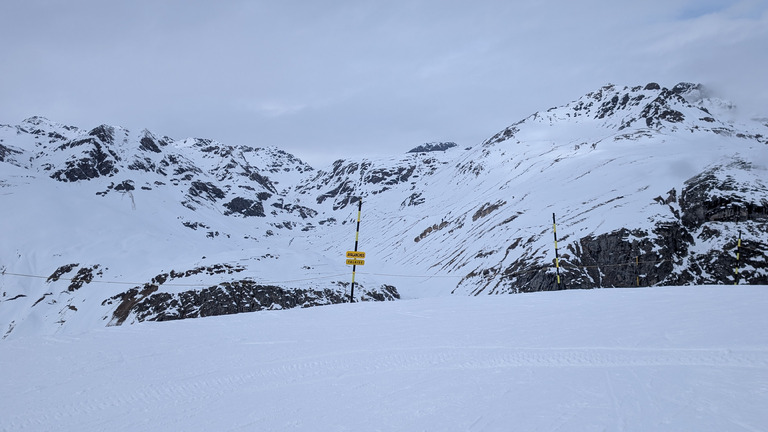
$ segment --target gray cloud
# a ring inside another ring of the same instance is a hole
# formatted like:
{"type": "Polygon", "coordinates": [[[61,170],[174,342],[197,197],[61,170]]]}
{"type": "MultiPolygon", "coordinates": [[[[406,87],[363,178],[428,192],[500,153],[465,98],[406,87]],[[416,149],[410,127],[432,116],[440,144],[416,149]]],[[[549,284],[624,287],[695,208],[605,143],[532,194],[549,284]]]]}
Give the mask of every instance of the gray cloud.
{"type": "Polygon", "coordinates": [[[668,86],[684,80],[702,82],[743,107],[745,114],[766,113],[764,75],[768,61],[768,6],[762,1],[669,0],[635,1],[402,1],[189,1],[7,0],[0,5],[0,39],[3,43],[3,78],[0,82],[0,123],[14,123],[32,115],[43,115],[57,121],[91,128],[101,122],[148,129],[177,138],[192,136],[214,138],[226,143],[281,147],[316,165],[349,155],[401,153],[426,141],[453,140],[464,146],[477,144],[500,129],[536,111],[568,102],[607,83],[632,85],[655,81],[668,86]]]}

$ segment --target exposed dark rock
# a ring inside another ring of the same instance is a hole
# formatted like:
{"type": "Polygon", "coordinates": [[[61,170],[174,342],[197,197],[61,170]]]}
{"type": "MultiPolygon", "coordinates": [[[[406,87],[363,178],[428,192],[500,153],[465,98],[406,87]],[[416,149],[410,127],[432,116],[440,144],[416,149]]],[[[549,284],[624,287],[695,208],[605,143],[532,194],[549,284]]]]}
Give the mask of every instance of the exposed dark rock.
{"type": "Polygon", "coordinates": [[[161,153],[163,151],[159,147],[157,142],[149,135],[147,133],[140,141],[139,150],[157,153],[161,153]]]}
{"type": "Polygon", "coordinates": [[[113,318],[110,322],[111,325],[121,325],[129,316],[133,309],[137,304],[145,299],[150,295],[158,290],[158,286],[153,284],[146,284],[141,288],[133,288],[123,293],[119,294],[104,301],[101,305],[110,305],[117,301],[119,302],[113,314],[113,318]]]}
{"type": "Polygon", "coordinates": [[[454,142],[434,142],[432,143],[426,143],[422,145],[416,147],[408,151],[408,153],[423,153],[439,151],[445,151],[458,145],[454,142]]]}
{"type": "Polygon", "coordinates": [[[488,215],[502,206],[506,204],[506,201],[499,201],[493,204],[489,203],[482,204],[484,205],[474,213],[472,217],[473,222],[479,219],[488,215]]]}
{"type": "MultiPolygon", "coordinates": [[[[562,264],[562,284],[569,288],[622,287],[636,286],[640,276],[644,286],[657,284],[669,276],[673,268],[673,260],[676,256],[685,252],[679,246],[685,243],[680,240],[681,233],[672,227],[658,237],[649,236],[645,231],[624,229],[596,236],[588,236],[580,239],[578,243],[567,248],[566,259],[562,264]],[[655,252],[656,241],[660,238],[665,239],[668,243],[661,254],[655,252]]],[[[687,240],[692,240],[689,235],[687,240]]]]}
{"type": "MultiPolygon", "coordinates": [[[[285,288],[272,285],[262,285],[250,280],[237,280],[230,282],[226,282],[207,288],[176,293],[158,292],[158,285],[146,284],[143,289],[137,287],[105,301],[104,305],[119,302],[110,323],[117,325],[124,323],[132,314],[137,321],[163,321],[232,314],[270,309],[286,309],[298,307],[308,307],[346,302],[347,299],[343,289],[297,289],[285,288]]],[[[383,285],[379,290],[367,290],[361,287],[362,301],[386,301],[400,298],[395,286],[383,285]]]]}
{"type": "Polygon", "coordinates": [[[107,145],[114,144],[114,140],[115,130],[113,127],[106,125],[101,125],[89,131],[88,135],[93,136],[99,139],[103,143],[107,145]]]}
{"type": "Polygon", "coordinates": [[[12,155],[17,155],[22,154],[22,151],[13,149],[0,144],[0,162],[5,162],[8,157],[12,155]]]}
{"type": "Polygon", "coordinates": [[[38,299],[32,306],[33,307],[35,306],[44,300],[46,296],[53,294],[51,293],[46,293],[38,299]]]}
{"type": "Polygon", "coordinates": [[[257,172],[253,171],[248,174],[249,180],[255,182],[263,187],[267,190],[273,193],[276,193],[276,189],[268,177],[264,176],[257,172]]]}
{"type": "Polygon", "coordinates": [[[156,164],[149,158],[137,158],[126,167],[130,170],[148,172],[152,172],[157,170],[156,164]]]}
{"type": "Polygon", "coordinates": [[[641,118],[646,119],[646,126],[651,127],[659,127],[662,125],[661,121],[676,123],[684,121],[684,116],[680,111],[670,108],[668,101],[672,98],[678,98],[679,101],[685,103],[684,98],[665,89],[653,101],[645,106],[641,112],[641,118]]]}
{"type": "Polygon", "coordinates": [[[517,122],[496,134],[490,138],[485,141],[482,145],[487,147],[488,146],[505,141],[515,136],[520,130],[517,126],[519,126],[525,122],[525,120],[520,120],[522,121],[517,122]]]}
{"type": "Polygon", "coordinates": [[[758,270],[765,268],[765,258],[768,248],[765,244],[745,239],[741,240],[741,247],[737,247],[737,237],[725,243],[723,250],[708,250],[703,254],[694,256],[690,266],[682,272],[680,279],[693,281],[688,283],[709,284],[729,284],[737,282],[737,278],[742,283],[758,285],[768,285],[768,275],[758,270]],[[739,259],[735,259],[738,251],[739,259]],[[739,272],[735,273],[738,266],[739,272]]]}
{"type": "Polygon", "coordinates": [[[368,172],[365,178],[366,183],[375,184],[394,185],[407,182],[414,172],[416,168],[415,164],[407,166],[398,166],[393,169],[385,168],[376,169],[368,172]]]}
{"type": "Polygon", "coordinates": [[[478,162],[474,160],[470,160],[462,164],[457,165],[457,168],[461,174],[466,174],[470,173],[475,175],[477,177],[481,175],[485,169],[485,165],[481,162],[478,162]]]}
{"type": "Polygon", "coordinates": [[[197,228],[202,228],[206,229],[210,228],[210,227],[200,222],[183,222],[182,224],[186,227],[191,228],[189,229],[197,230],[197,228]]]}
{"type": "Polygon", "coordinates": [[[261,201],[256,201],[240,197],[236,197],[229,202],[222,205],[227,209],[224,214],[226,215],[239,214],[245,217],[265,217],[266,215],[261,201]]]}
{"type": "Polygon", "coordinates": [[[53,282],[58,281],[60,277],[67,273],[71,272],[74,268],[79,266],[78,262],[77,263],[69,264],[61,266],[55,270],[53,274],[52,274],[47,278],[46,282],[53,282]]]}
{"type": "Polygon", "coordinates": [[[347,163],[343,160],[338,160],[334,163],[330,172],[321,171],[315,178],[299,186],[296,190],[303,194],[314,193],[314,190],[325,190],[316,199],[317,203],[321,204],[329,199],[333,199],[333,210],[339,210],[357,202],[361,194],[375,195],[386,191],[399,184],[405,183],[418,176],[417,171],[421,174],[430,174],[434,172],[439,164],[435,158],[409,158],[404,162],[393,166],[377,167],[369,161],[347,163]],[[367,189],[364,194],[358,188],[367,189]],[[369,188],[374,184],[379,188],[369,188]]]}
{"type": "Polygon", "coordinates": [[[413,240],[417,243],[433,232],[441,230],[446,227],[451,223],[444,220],[439,224],[433,224],[432,226],[428,227],[413,240]]]}
{"type": "MultiPolygon", "coordinates": [[[[557,286],[554,262],[545,264],[537,254],[527,255],[503,267],[499,265],[474,269],[458,285],[470,288],[472,294],[506,292],[526,292],[559,289],[584,289],[588,288],[702,284],[728,284],[736,282],[736,274],[743,283],[758,284],[768,283],[768,277],[765,273],[765,254],[768,246],[752,239],[768,237],[768,198],[755,203],[744,197],[768,197],[768,187],[759,179],[749,180],[750,163],[738,160],[725,165],[715,166],[689,179],[679,197],[675,189],[669,191],[666,198],[659,196],[653,201],[669,207],[671,219],[656,223],[650,232],[627,228],[605,233],[585,236],[575,241],[569,241],[561,251],[560,262],[561,283],[557,286]],[[738,246],[737,231],[749,233],[738,246]],[[744,174],[736,175],[737,170],[745,170],[744,174]],[[735,273],[737,265],[741,269],[735,273]]],[[[507,250],[518,248],[534,239],[516,239],[507,250]]],[[[421,238],[440,226],[427,228],[421,238]]]]}
{"type": "Polygon", "coordinates": [[[426,201],[424,197],[423,198],[422,193],[418,192],[419,193],[414,193],[408,198],[401,203],[401,207],[410,206],[416,206],[422,204],[426,201]]]}
{"type": "Polygon", "coordinates": [[[284,204],[282,198],[280,201],[272,204],[272,207],[278,208],[286,211],[290,213],[297,212],[302,219],[313,218],[319,213],[316,210],[296,204],[284,204]]]}
{"type": "Polygon", "coordinates": [[[114,190],[119,191],[130,191],[135,190],[134,182],[131,180],[125,180],[119,184],[114,187],[114,190]]]}
{"type": "Polygon", "coordinates": [[[90,147],[90,149],[82,153],[83,157],[67,160],[64,169],[57,170],[51,177],[59,181],[66,182],[72,182],[82,180],[88,180],[103,176],[113,176],[119,171],[116,166],[116,162],[119,161],[119,157],[111,150],[103,146],[99,141],[94,138],[86,138],[69,142],[59,146],[58,150],[63,150],[81,147],[90,147]]]}
{"type": "Polygon", "coordinates": [[[682,82],[677,84],[671,89],[673,93],[679,94],[681,95],[686,94],[694,90],[701,90],[702,88],[701,84],[697,84],[688,82],[682,82]]]}
{"type": "MultiPolygon", "coordinates": [[[[641,286],[678,283],[676,276],[672,273],[675,263],[687,254],[687,246],[693,239],[680,225],[658,229],[654,236],[642,231],[624,229],[596,236],[587,236],[570,243],[560,254],[560,284],[557,283],[555,263],[543,263],[535,257],[524,257],[504,267],[477,269],[466,276],[464,280],[474,280],[473,285],[480,285],[471,294],[506,292],[529,292],[565,289],[586,289],[604,287],[627,287],[636,286],[639,280],[641,286]]],[[[508,250],[518,247],[523,239],[518,239],[508,250]]]]}
{"type": "Polygon", "coordinates": [[[743,170],[748,171],[752,169],[749,163],[742,161],[738,161],[724,166],[715,166],[687,180],[680,199],[680,205],[682,212],[682,223],[690,229],[696,229],[706,222],[725,221],[735,221],[737,217],[741,220],[755,220],[768,218],[768,188],[761,184],[740,183],[730,174],[735,170],[743,170]],[[766,197],[760,202],[747,201],[743,196],[749,196],[751,192],[758,192],[754,195],[766,197]]]}
{"type": "Polygon", "coordinates": [[[161,285],[165,283],[170,278],[170,274],[168,273],[164,273],[162,274],[156,275],[156,276],[152,278],[151,283],[154,284],[161,285]]]}
{"type": "MultiPolygon", "coordinates": [[[[198,267],[184,271],[180,271],[172,270],[168,273],[159,274],[152,278],[151,282],[143,285],[143,287],[135,287],[125,292],[112,297],[102,302],[102,306],[118,303],[110,323],[112,325],[121,325],[139,303],[143,301],[152,294],[158,291],[159,286],[171,280],[185,278],[201,274],[211,275],[232,274],[243,271],[244,267],[227,264],[215,264],[207,267],[198,267]]],[[[166,293],[160,293],[166,295],[166,293]]]]}
{"type": "Polygon", "coordinates": [[[218,199],[225,198],[226,195],[223,191],[213,184],[209,182],[193,181],[188,191],[189,196],[198,197],[214,202],[218,199]]]}
{"type": "Polygon", "coordinates": [[[155,171],[162,175],[167,175],[166,168],[173,168],[173,174],[177,176],[188,174],[201,174],[202,170],[192,164],[192,162],[182,156],[172,154],[168,154],[163,157],[159,164],[159,168],[155,171]]]}
{"type": "MultiPolygon", "coordinates": [[[[101,267],[97,264],[91,267],[82,267],[72,279],[67,291],[71,292],[81,288],[85,284],[91,283],[94,277],[94,271],[101,267]]],[[[98,273],[100,276],[101,272],[98,273]]]]}
{"type": "Polygon", "coordinates": [[[228,264],[216,264],[209,266],[203,266],[179,272],[180,271],[171,270],[169,274],[171,279],[175,279],[188,277],[200,274],[214,275],[225,274],[234,274],[245,270],[245,268],[240,266],[235,266],[228,264]]]}
{"type": "Polygon", "coordinates": [[[354,194],[355,189],[350,181],[342,182],[336,187],[330,191],[317,197],[316,201],[319,204],[323,203],[326,199],[340,197],[334,203],[333,209],[337,210],[345,207],[353,202],[353,198],[350,196],[354,194]]]}
{"type": "Polygon", "coordinates": [[[395,286],[385,284],[380,287],[379,290],[367,291],[363,291],[361,298],[362,301],[390,301],[396,299],[400,299],[400,296],[395,286]]]}
{"type": "Polygon", "coordinates": [[[629,95],[625,93],[623,97],[620,102],[619,96],[615,95],[609,100],[603,103],[597,111],[596,118],[601,119],[614,114],[616,110],[625,107],[629,99],[629,95]]]}

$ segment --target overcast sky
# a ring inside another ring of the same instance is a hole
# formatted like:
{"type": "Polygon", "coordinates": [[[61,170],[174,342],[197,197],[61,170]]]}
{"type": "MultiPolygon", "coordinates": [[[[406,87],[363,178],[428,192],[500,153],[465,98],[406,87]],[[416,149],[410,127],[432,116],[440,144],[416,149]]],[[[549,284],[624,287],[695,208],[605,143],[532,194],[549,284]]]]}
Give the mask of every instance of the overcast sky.
{"type": "Polygon", "coordinates": [[[567,103],[606,84],[641,85],[654,81],[668,88],[681,81],[701,82],[738,105],[744,113],[768,115],[768,0],[622,0],[406,1],[326,0],[322,1],[82,0],[1,0],[0,5],[0,123],[17,124],[33,114],[86,129],[105,123],[182,139],[188,137],[212,138],[227,144],[277,146],[318,167],[340,157],[402,153],[427,141],[454,141],[463,146],[472,146],[534,112],[567,103]]]}

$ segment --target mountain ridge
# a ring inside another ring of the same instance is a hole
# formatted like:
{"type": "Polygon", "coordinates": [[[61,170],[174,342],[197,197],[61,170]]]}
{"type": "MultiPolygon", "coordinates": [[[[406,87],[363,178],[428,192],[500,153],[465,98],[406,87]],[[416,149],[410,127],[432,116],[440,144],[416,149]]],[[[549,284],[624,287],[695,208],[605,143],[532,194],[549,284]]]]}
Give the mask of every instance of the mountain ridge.
{"type": "Polygon", "coordinates": [[[368,254],[365,267],[358,267],[359,299],[383,300],[453,293],[470,295],[613,286],[733,283],[736,266],[740,266],[740,283],[768,283],[764,256],[768,202],[767,173],[768,126],[760,122],[737,123],[726,119],[733,105],[709,95],[700,84],[682,83],[670,89],[652,83],[631,87],[608,85],[567,104],[536,113],[496,133],[478,145],[462,149],[454,143],[426,143],[420,151],[387,157],[338,160],[325,169],[316,169],[281,149],[225,145],[214,140],[195,138],[176,140],[144,130],[137,133],[105,124],[86,130],[33,116],[16,126],[0,125],[0,182],[9,248],[0,255],[4,273],[2,301],[4,335],[154,320],[162,320],[341,302],[346,298],[351,270],[341,260],[351,245],[357,200],[363,198],[362,245],[368,254]],[[561,260],[554,266],[552,216],[558,224],[561,260]],[[735,261],[737,233],[744,233],[740,262],[735,261]],[[46,276],[43,280],[13,276],[11,274],[46,276]]]}

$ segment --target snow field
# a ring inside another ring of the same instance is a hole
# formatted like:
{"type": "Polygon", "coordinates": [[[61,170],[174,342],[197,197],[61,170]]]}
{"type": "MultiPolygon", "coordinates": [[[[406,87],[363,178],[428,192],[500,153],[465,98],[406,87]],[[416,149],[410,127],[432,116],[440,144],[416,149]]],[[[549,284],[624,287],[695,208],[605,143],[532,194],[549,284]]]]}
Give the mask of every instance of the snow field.
{"type": "Polygon", "coordinates": [[[0,431],[266,430],[338,430],[545,431],[568,430],[633,431],[756,431],[768,428],[768,335],[763,331],[768,325],[768,286],[697,286],[632,289],[610,289],[476,297],[454,296],[381,303],[359,303],[97,329],[85,333],[11,339],[0,343],[1,392],[0,431]]]}

